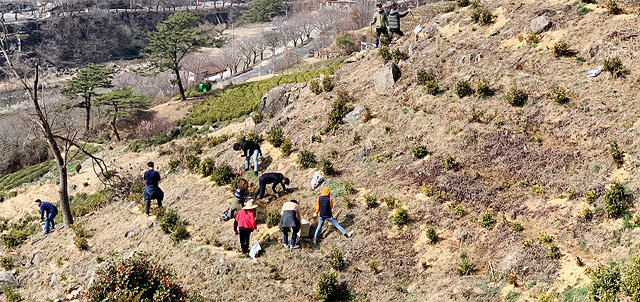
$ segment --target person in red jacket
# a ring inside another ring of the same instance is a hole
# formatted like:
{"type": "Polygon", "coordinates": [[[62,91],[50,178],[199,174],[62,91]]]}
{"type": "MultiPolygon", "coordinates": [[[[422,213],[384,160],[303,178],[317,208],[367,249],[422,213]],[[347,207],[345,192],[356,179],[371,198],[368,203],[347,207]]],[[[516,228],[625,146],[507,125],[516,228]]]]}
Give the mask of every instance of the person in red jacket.
{"type": "Polygon", "coordinates": [[[255,230],[257,226],[255,218],[255,210],[258,206],[252,203],[254,201],[249,201],[242,209],[238,211],[235,217],[237,224],[241,248],[244,255],[249,253],[250,238],[251,232],[255,230]]]}

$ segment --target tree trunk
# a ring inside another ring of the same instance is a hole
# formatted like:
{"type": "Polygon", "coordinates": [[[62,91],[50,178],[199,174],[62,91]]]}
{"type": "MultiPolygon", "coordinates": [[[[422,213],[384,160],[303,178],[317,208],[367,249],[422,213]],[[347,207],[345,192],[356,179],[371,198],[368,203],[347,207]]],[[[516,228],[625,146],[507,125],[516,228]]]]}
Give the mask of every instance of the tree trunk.
{"type": "Polygon", "coordinates": [[[116,137],[117,141],[120,141],[121,139],[117,130],[116,123],[116,116],[114,116],[112,121],[111,123],[114,133],[114,134],[116,137]]]}
{"type": "Polygon", "coordinates": [[[86,112],[85,121],[85,136],[87,136],[89,135],[90,127],[90,118],[91,102],[89,97],[86,97],[85,100],[85,108],[86,112]]]}
{"type": "Polygon", "coordinates": [[[176,75],[176,79],[180,94],[180,100],[184,101],[186,98],[184,89],[183,85],[181,81],[180,71],[178,69],[174,69],[174,71],[176,75]]]}

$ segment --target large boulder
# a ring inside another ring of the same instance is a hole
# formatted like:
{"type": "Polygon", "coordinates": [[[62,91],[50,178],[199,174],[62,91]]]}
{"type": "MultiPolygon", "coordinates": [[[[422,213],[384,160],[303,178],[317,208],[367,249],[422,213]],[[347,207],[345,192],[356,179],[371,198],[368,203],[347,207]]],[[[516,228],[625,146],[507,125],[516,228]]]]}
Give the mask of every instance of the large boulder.
{"type": "Polygon", "coordinates": [[[349,124],[352,124],[362,119],[365,108],[362,106],[358,106],[344,117],[343,121],[349,124]]]}
{"type": "Polygon", "coordinates": [[[401,74],[400,70],[393,62],[389,62],[383,67],[378,70],[374,75],[374,81],[375,89],[377,93],[385,93],[388,89],[392,88],[396,81],[400,78],[401,74]]]}
{"type": "Polygon", "coordinates": [[[5,286],[9,286],[13,288],[15,288],[19,286],[18,280],[16,278],[11,272],[1,272],[0,275],[0,288],[4,288],[5,286]]]}
{"type": "Polygon", "coordinates": [[[530,25],[531,31],[536,33],[537,34],[542,32],[546,30],[551,26],[551,22],[543,15],[533,19],[530,23],[530,25]]]}
{"type": "Polygon", "coordinates": [[[262,98],[260,106],[260,112],[266,117],[274,116],[278,113],[289,104],[289,93],[295,85],[293,84],[286,84],[274,88],[268,91],[262,98]]]}

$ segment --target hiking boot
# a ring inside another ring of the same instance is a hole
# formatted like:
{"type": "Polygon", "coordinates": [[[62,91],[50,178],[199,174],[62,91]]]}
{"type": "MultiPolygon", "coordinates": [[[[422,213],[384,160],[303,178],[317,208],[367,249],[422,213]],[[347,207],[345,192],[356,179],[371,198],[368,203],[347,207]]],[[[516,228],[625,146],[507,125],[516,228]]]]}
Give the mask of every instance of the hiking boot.
{"type": "Polygon", "coordinates": [[[291,249],[298,249],[301,247],[298,245],[294,245],[289,248],[291,249]]]}
{"type": "Polygon", "coordinates": [[[254,175],[257,177],[258,176],[258,172],[256,171],[254,171],[254,175]]]}
{"type": "Polygon", "coordinates": [[[345,237],[350,238],[353,236],[354,231],[349,231],[351,232],[345,233],[345,237]]]}
{"type": "Polygon", "coordinates": [[[289,244],[283,244],[283,245],[285,249],[289,249],[290,248],[289,244]]]}

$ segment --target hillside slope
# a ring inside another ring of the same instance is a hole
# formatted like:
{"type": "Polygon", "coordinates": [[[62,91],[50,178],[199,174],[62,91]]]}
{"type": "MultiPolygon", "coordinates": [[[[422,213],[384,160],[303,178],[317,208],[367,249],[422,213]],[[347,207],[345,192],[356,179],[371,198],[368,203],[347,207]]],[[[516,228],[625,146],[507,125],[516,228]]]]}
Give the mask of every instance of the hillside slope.
{"type": "MultiPolygon", "coordinates": [[[[105,262],[139,252],[173,269],[179,284],[211,301],[312,301],[319,274],[334,271],[327,259],[333,246],[343,252],[346,267],[338,272],[338,280],[346,284],[354,300],[370,301],[587,301],[588,269],[612,260],[624,264],[637,252],[640,233],[629,219],[636,214],[633,206],[626,218],[608,218],[603,195],[615,180],[625,184],[627,192],[636,194],[640,187],[637,165],[640,96],[638,15],[608,15],[603,4],[587,4],[592,11],[581,16],[572,1],[495,1],[486,2],[486,7],[496,16],[489,26],[471,22],[472,6],[425,18],[453,4],[449,1],[431,4],[415,10],[416,19],[406,18],[406,33],[419,21],[425,30],[417,42],[409,36],[390,46],[408,52],[408,59],[398,63],[402,76],[387,93],[375,93],[374,73],[385,65],[375,49],[357,55],[334,75],[335,90],[316,95],[301,83],[295,86],[296,101],[257,127],[263,130],[282,120],[284,136],[294,143],[294,153],[287,157],[267,142],[263,143],[263,169],[285,173],[291,179],[294,192],[281,198],[268,197],[268,209],[276,212],[287,199],[299,199],[304,218],[311,218],[317,193],[307,188],[314,171],[300,169],[294,161],[301,150],[313,151],[318,159],[329,158],[339,175],[328,177],[328,183],[335,191],[336,217],[347,230],[356,230],[353,239],[345,239],[331,226],[324,226],[323,238],[317,246],[304,238],[301,250],[283,250],[279,230],[262,224],[252,238],[260,241],[265,252],[255,261],[240,256],[231,223],[216,220],[231,200],[233,192],[183,168],[168,173],[169,160],[182,159],[199,138],[183,138],[153,149],[134,154],[119,146],[102,154],[115,162],[122,176],[142,170],[145,162],[154,159],[162,173],[166,207],[176,210],[189,224],[190,238],[175,245],[153,219],[142,214],[133,200],[117,201],[77,220],[92,234],[88,251],[79,252],[73,244],[73,232],[67,229],[43,240],[32,238],[15,252],[22,295],[29,301],[75,300],[105,262]],[[356,107],[368,107],[373,116],[340,125],[334,133],[322,133],[333,103],[341,97],[356,107]],[[481,79],[488,81],[494,94],[490,97],[456,96],[456,84],[464,78],[474,84],[481,79]],[[624,77],[616,79],[607,73],[588,79],[585,74],[611,56],[619,56],[625,68],[624,77]],[[535,44],[517,39],[530,33],[530,21],[544,14],[552,23],[535,44]],[[416,73],[423,68],[436,76],[441,92],[433,97],[417,84],[416,73]],[[390,196],[396,199],[399,207],[408,209],[409,225],[396,227],[389,218],[396,210],[379,199],[390,196]],[[514,84],[529,94],[524,106],[510,106],[504,96],[514,84]],[[577,53],[569,57],[553,57],[551,47],[562,39],[577,53]],[[466,277],[456,273],[464,251],[476,270],[466,277]],[[625,156],[620,168],[613,162],[609,143],[615,139],[625,156]],[[554,102],[552,91],[554,85],[567,89],[569,100],[565,105],[554,102]],[[339,194],[341,182],[353,182],[358,193],[339,194]],[[412,148],[425,146],[428,154],[419,160],[412,155],[412,148]],[[439,240],[431,245],[426,235],[429,228],[434,226],[439,240]],[[365,195],[376,194],[379,207],[366,206],[365,195]],[[43,260],[36,265],[32,259],[38,252],[43,260]],[[277,270],[283,280],[269,278],[277,270]],[[63,280],[49,284],[55,274],[63,280]],[[585,209],[590,209],[592,217],[585,216],[585,209]]],[[[211,148],[205,143],[200,158],[213,157],[217,164],[229,163],[236,172],[242,172],[242,162],[231,149],[234,138],[211,148]]],[[[1,205],[27,207],[34,196],[55,194],[36,186],[1,205]]],[[[253,121],[249,120],[207,133],[208,139],[255,129],[253,121]]],[[[256,178],[245,174],[255,190],[256,178]]],[[[85,191],[100,189],[93,183],[85,191]]]]}

